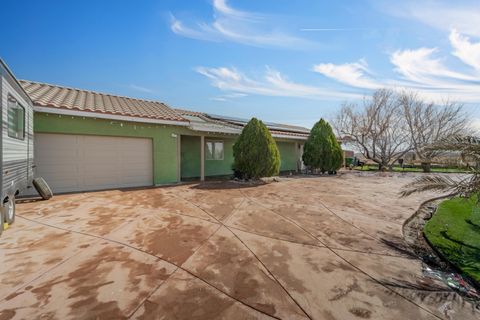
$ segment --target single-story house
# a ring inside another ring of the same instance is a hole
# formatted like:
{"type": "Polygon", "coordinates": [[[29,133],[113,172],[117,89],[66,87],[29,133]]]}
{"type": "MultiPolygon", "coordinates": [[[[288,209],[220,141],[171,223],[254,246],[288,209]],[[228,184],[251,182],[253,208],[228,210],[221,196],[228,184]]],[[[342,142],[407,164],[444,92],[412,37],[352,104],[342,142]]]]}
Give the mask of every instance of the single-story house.
{"type": "MultiPolygon", "coordinates": [[[[127,187],[148,186],[175,183],[185,180],[232,175],[233,152],[232,147],[247,120],[171,108],[164,103],[89,91],[23,80],[21,84],[34,103],[34,156],[36,174],[45,178],[54,192],[65,192],[127,187]]],[[[281,171],[287,172],[301,170],[301,158],[304,142],[308,137],[309,129],[272,123],[266,123],[278,145],[281,157],[281,171]]]]}

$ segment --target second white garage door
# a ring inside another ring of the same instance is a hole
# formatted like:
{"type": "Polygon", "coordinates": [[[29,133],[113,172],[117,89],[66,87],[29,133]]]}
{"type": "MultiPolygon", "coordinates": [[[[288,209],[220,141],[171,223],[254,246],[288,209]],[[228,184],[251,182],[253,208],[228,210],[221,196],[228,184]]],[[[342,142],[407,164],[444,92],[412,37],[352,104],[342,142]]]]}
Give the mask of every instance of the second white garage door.
{"type": "Polygon", "coordinates": [[[153,162],[152,139],[77,135],[55,134],[48,134],[36,133],[34,139],[34,151],[36,167],[36,176],[43,177],[55,193],[78,191],[98,190],[112,188],[149,186],[153,185],[153,162]]]}

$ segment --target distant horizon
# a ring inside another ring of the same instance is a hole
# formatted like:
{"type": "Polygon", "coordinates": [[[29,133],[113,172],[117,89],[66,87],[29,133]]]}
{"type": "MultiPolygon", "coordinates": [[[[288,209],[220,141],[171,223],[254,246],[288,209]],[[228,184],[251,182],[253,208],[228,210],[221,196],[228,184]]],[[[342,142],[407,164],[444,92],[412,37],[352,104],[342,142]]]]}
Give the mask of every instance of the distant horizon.
{"type": "Polygon", "coordinates": [[[301,0],[294,3],[287,1],[238,1],[214,0],[177,2],[173,0],[153,1],[134,3],[128,1],[71,3],[62,1],[28,2],[5,1],[3,8],[8,14],[0,21],[2,31],[0,55],[18,78],[33,81],[135,98],[159,101],[176,108],[247,119],[255,117],[267,122],[296,125],[309,128],[322,117],[330,121],[343,102],[359,102],[378,88],[407,89],[417,92],[424,98],[438,103],[446,99],[463,103],[472,116],[472,122],[480,129],[480,8],[476,1],[438,1],[389,3],[373,0],[336,2],[301,0]]]}

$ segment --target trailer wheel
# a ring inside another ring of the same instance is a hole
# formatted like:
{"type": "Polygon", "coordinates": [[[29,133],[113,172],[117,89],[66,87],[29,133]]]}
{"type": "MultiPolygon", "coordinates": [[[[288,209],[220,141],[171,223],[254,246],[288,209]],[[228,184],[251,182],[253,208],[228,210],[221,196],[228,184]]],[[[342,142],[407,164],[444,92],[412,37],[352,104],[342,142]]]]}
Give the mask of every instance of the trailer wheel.
{"type": "Polygon", "coordinates": [[[15,220],[16,207],[15,202],[15,196],[10,196],[12,197],[9,197],[7,202],[3,204],[5,205],[3,207],[4,217],[4,221],[9,224],[13,224],[15,220]]]}
{"type": "Polygon", "coordinates": [[[33,179],[33,185],[37,191],[44,200],[48,200],[48,199],[52,198],[53,194],[50,188],[43,178],[42,177],[38,177],[38,178],[33,179]]]}

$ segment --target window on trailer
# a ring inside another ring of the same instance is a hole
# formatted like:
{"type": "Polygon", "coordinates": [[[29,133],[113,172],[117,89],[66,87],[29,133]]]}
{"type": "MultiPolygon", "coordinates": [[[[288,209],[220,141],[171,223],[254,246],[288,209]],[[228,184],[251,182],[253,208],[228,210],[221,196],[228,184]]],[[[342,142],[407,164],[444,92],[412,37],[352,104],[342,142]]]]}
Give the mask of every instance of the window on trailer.
{"type": "Polygon", "coordinates": [[[223,141],[206,141],[206,160],[223,160],[224,158],[224,148],[223,141]]]}
{"type": "Polygon", "coordinates": [[[8,97],[8,136],[17,139],[24,140],[25,134],[25,109],[19,104],[15,98],[10,95],[8,97]]]}

